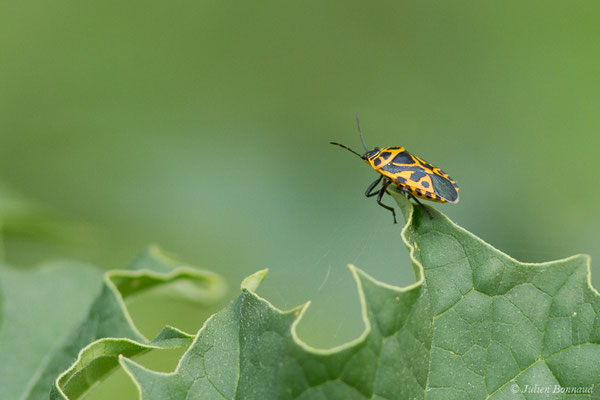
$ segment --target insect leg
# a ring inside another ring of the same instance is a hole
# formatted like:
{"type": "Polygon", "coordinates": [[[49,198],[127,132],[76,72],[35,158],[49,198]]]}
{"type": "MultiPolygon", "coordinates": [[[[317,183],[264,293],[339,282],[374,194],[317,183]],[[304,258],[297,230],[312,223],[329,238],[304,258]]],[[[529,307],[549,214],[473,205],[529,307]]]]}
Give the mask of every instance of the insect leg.
{"type": "Polygon", "coordinates": [[[431,213],[416,197],[411,193],[407,191],[407,192],[409,196],[410,197],[416,201],[416,203],[420,205],[422,209],[426,211],[428,215],[431,220],[433,219],[433,217],[431,213]]]}
{"type": "Polygon", "coordinates": [[[382,207],[392,212],[394,221],[394,225],[395,224],[397,223],[396,218],[396,216],[394,208],[388,206],[382,203],[382,198],[387,188],[390,184],[390,182],[385,182],[379,192],[378,195],[377,199],[377,203],[382,207]]]}
{"type": "Polygon", "coordinates": [[[380,183],[383,177],[383,175],[380,175],[378,179],[371,183],[367,189],[366,188],[365,195],[367,197],[371,197],[376,195],[379,193],[378,191],[372,192],[375,187],[380,183]]]}

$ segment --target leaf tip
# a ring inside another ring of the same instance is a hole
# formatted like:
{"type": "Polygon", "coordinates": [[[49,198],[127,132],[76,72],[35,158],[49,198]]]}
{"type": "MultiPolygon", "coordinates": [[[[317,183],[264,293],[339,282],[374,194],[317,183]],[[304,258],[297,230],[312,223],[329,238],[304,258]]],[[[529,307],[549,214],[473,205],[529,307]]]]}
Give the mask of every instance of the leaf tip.
{"type": "Polygon", "coordinates": [[[302,304],[301,304],[291,310],[293,313],[297,318],[299,320],[310,306],[312,302],[309,300],[302,304]]]}
{"type": "Polygon", "coordinates": [[[246,290],[254,292],[257,288],[262,282],[266,276],[268,272],[268,267],[255,273],[247,277],[242,281],[241,288],[242,290],[246,290]]]}
{"type": "Polygon", "coordinates": [[[361,269],[352,264],[347,264],[347,267],[350,271],[355,279],[356,281],[360,280],[361,275],[369,277],[368,276],[368,275],[364,273],[361,269]]]}

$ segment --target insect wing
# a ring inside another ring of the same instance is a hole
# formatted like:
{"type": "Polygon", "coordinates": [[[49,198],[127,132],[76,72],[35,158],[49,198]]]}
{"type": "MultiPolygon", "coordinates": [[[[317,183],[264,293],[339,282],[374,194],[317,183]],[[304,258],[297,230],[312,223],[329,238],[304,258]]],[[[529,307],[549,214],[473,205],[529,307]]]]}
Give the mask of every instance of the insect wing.
{"type": "Polygon", "coordinates": [[[421,198],[441,202],[446,201],[454,203],[458,202],[458,188],[455,182],[446,174],[442,170],[411,154],[405,151],[398,153],[390,163],[385,166],[385,170],[395,182],[400,186],[410,190],[412,194],[421,198]]]}

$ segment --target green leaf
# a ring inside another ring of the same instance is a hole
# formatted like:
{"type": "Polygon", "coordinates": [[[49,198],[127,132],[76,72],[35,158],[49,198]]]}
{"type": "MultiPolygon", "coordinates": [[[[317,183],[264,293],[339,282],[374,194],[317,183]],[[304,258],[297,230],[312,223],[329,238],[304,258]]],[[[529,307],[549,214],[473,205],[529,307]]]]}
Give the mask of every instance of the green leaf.
{"type": "Polygon", "coordinates": [[[155,248],[150,248],[136,260],[129,270],[109,271],[105,273],[89,266],[62,262],[44,266],[27,271],[0,268],[0,356],[3,370],[0,376],[0,399],[47,399],[50,391],[53,399],[77,399],[118,366],[118,355],[134,356],[155,349],[188,346],[193,336],[167,325],[153,340],[148,340],[138,331],[125,306],[125,301],[140,293],[167,287],[172,295],[184,281],[184,299],[207,305],[219,300],[224,292],[223,281],[215,274],[187,267],[166,257],[155,248]],[[201,294],[191,295],[194,290],[201,294]]]}
{"type": "MultiPolygon", "coordinates": [[[[88,309],[99,289],[102,271],[89,265],[70,262],[55,262],[46,264],[27,270],[10,268],[0,265],[0,399],[16,399],[29,398],[26,394],[33,382],[42,374],[47,357],[67,332],[78,324],[83,313],[88,309]]],[[[46,389],[46,399],[50,386],[48,382],[46,389]]]]}
{"type": "Polygon", "coordinates": [[[433,220],[419,207],[414,207],[399,195],[394,195],[408,221],[401,235],[409,250],[417,278],[416,284],[402,288],[380,282],[353,266],[349,266],[358,287],[365,329],[360,337],[342,346],[326,350],[312,348],[297,337],[296,327],[309,304],[287,311],[279,310],[253,292],[266,273],[262,271],[245,280],[241,295],[226,308],[207,321],[173,373],[163,374],[146,369],[125,356],[119,361],[137,383],[142,399],[188,398],[209,399],[235,398],[240,399],[482,399],[565,398],[561,393],[529,394],[533,387],[565,388],[593,391],[595,398],[599,397],[600,367],[600,296],[590,287],[589,257],[581,255],[543,264],[519,263],[453,223],[432,207],[433,220]]]}

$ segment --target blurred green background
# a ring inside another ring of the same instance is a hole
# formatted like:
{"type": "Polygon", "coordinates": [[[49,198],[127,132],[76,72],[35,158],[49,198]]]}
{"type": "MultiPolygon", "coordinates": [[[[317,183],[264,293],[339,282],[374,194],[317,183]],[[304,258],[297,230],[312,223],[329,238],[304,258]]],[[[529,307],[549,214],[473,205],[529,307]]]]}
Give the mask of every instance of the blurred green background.
{"type": "MultiPolygon", "coordinates": [[[[34,201],[46,223],[28,230],[7,222],[4,249],[11,264],[30,265],[52,256],[83,259],[107,268],[124,267],[146,244],[155,243],[196,266],[218,272],[228,279],[233,297],[242,278],[258,269],[271,268],[260,293],[284,309],[312,299],[313,303],[300,327],[300,335],[315,346],[332,346],[356,337],[362,329],[354,284],[345,264],[352,263],[385,282],[404,285],[414,281],[406,250],[388,213],[362,194],[376,173],[351,154],[328,144],[331,139],[361,150],[353,115],[359,112],[367,146],[401,146],[448,171],[461,187],[460,204],[436,205],[456,222],[517,259],[536,263],[586,252],[600,261],[597,159],[600,121],[599,3],[554,1],[454,2],[359,1],[247,2],[236,1],[26,2],[8,0],[0,8],[0,180],[17,193],[34,201]]],[[[597,262],[592,280],[599,286],[600,272],[597,262]]]]}

